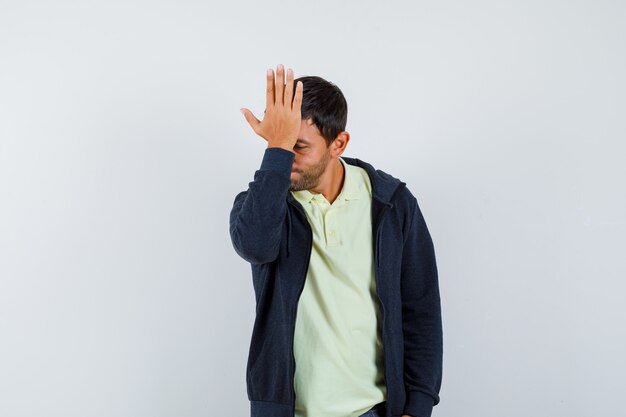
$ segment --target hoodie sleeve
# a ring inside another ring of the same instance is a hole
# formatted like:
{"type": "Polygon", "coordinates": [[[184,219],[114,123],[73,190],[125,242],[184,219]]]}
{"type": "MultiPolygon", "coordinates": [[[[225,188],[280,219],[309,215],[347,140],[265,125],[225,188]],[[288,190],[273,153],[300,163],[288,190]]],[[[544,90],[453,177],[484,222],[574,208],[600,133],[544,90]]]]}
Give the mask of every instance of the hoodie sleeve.
{"type": "Polygon", "coordinates": [[[430,417],[433,406],[438,404],[442,377],[443,339],[438,274],[433,243],[426,224],[416,199],[412,196],[414,214],[403,247],[401,278],[401,290],[404,344],[404,379],[407,397],[403,413],[416,417],[430,417]]]}
{"type": "Polygon", "coordinates": [[[249,189],[241,192],[235,197],[230,216],[230,235],[234,249],[242,258],[249,262],[258,264],[270,262],[277,258],[280,246],[282,224],[287,212],[287,203],[286,198],[291,182],[291,171],[295,153],[279,147],[271,147],[265,149],[260,168],[255,173],[253,181],[249,183],[249,189]]]}

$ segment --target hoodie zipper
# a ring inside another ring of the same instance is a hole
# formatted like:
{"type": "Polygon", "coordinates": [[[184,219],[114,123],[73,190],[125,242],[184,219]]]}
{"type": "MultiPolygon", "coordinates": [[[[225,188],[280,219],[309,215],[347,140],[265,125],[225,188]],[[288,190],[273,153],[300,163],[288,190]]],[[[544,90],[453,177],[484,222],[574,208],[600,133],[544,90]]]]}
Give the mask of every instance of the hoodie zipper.
{"type": "MultiPolygon", "coordinates": [[[[383,302],[379,294],[379,268],[380,264],[379,257],[379,245],[381,230],[381,224],[384,219],[384,215],[388,209],[393,207],[393,203],[388,203],[386,201],[380,212],[374,227],[375,240],[374,251],[374,257],[376,289],[376,294],[379,301],[379,305],[381,309],[381,333],[382,351],[384,367],[384,371],[386,394],[386,400],[389,396],[388,377],[388,360],[385,349],[385,316],[386,316],[383,302]]],[[[396,194],[406,183],[401,182],[392,195],[390,199],[391,201],[396,194]]],[[[386,410],[385,415],[391,415],[389,401],[386,401],[386,410]]]]}
{"type": "MultiPolygon", "coordinates": [[[[306,222],[308,235],[308,255],[305,266],[303,270],[303,274],[302,281],[294,307],[292,315],[293,321],[291,350],[292,364],[292,370],[291,385],[293,406],[295,410],[296,395],[294,386],[295,380],[295,367],[296,365],[294,347],[295,335],[296,319],[298,303],[306,282],[306,278],[312,249],[312,242],[313,238],[312,234],[312,230],[307,220],[306,222]]],[[[306,215],[303,210],[296,206],[296,207],[301,214],[306,217],[306,215]]]]}
{"type": "MultiPolygon", "coordinates": [[[[375,242],[374,249],[375,255],[374,260],[374,264],[376,287],[376,295],[379,301],[379,305],[381,309],[381,333],[382,351],[384,367],[384,371],[386,394],[385,394],[388,399],[388,363],[387,356],[385,353],[385,312],[384,305],[380,297],[379,292],[379,247],[380,225],[383,219],[383,215],[390,206],[387,203],[381,210],[375,226],[375,242]]],[[[388,408],[388,401],[387,406],[388,408]]]]}

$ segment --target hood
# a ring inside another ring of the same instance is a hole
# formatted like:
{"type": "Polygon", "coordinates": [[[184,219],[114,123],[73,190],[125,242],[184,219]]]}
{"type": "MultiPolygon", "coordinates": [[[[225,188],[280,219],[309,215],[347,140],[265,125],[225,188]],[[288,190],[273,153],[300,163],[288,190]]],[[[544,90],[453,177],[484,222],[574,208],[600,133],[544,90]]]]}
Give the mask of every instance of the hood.
{"type": "Polygon", "coordinates": [[[407,184],[380,169],[376,169],[370,164],[357,158],[342,156],[341,158],[347,163],[365,169],[369,176],[372,186],[372,198],[377,199],[391,207],[394,205],[391,202],[393,196],[400,186],[404,186],[407,184]]]}

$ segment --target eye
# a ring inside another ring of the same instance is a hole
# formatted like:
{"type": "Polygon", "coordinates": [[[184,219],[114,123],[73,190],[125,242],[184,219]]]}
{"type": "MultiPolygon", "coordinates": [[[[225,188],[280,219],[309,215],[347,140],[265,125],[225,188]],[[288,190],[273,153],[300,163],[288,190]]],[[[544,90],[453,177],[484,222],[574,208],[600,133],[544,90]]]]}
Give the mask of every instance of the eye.
{"type": "Polygon", "coordinates": [[[295,148],[293,149],[301,149],[306,147],[307,146],[297,145],[293,147],[295,148]]]}

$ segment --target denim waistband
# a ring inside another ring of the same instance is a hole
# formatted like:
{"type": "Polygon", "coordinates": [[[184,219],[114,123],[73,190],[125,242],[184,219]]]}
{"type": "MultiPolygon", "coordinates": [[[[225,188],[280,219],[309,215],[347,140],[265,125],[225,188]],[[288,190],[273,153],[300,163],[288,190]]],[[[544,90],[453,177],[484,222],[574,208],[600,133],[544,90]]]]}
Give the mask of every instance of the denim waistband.
{"type": "Polygon", "coordinates": [[[369,410],[360,416],[358,417],[385,417],[385,413],[386,401],[377,404],[369,410]]]}

